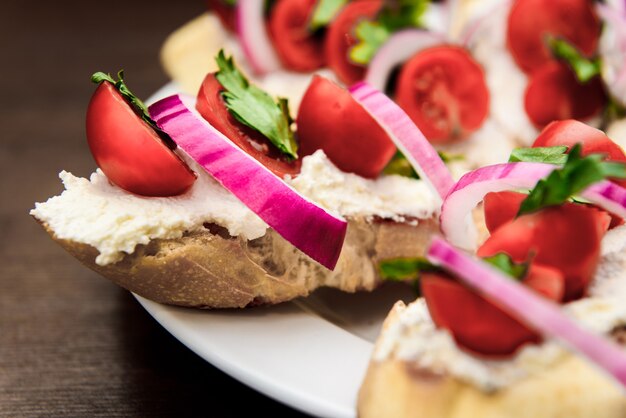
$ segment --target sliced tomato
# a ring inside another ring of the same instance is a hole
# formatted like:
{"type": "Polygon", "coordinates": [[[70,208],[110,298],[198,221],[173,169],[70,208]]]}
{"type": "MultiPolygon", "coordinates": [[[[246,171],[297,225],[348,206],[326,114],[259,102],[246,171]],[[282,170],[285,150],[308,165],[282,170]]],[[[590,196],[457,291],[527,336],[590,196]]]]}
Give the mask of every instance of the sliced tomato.
{"type": "Polygon", "coordinates": [[[543,127],[556,120],[573,119],[588,119],[600,113],[606,104],[607,98],[600,77],[596,77],[585,84],[580,83],[571,69],[564,63],[553,61],[546,64],[534,73],[529,81],[525,94],[525,110],[531,121],[538,127],[543,127]]]}
{"type": "Polygon", "coordinates": [[[87,110],[86,123],[87,140],[92,154],[97,164],[111,182],[123,189],[139,195],[150,196],[171,196],[183,193],[193,184],[196,178],[195,173],[167,146],[154,129],[140,118],[111,83],[105,81],[100,84],[92,97],[87,110]]]}
{"type": "Polygon", "coordinates": [[[492,192],[487,194],[484,199],[483,202],[486,226],[490,233],[494,233],[499,227],[513,220],[518,213],[521,203],[528,195],[523,193],[508,191],[504,191],[502,192],[492,192]]]}
{"type": "Polygon", "coordinates": [[[481,126],[487,115],[489,107],[489,92],[486,85],[483,70],[464,48],[445,45],[424,50],[417,54],[404,64],[399,75],[395,93],[396,100],[431,142],[444,142],[463,138],[481,126]]]}
{"type": "Polygon", "coordinates": [[[228,5],[225,0],[208,0],[207,2],[209,10],[213,11],[218,17],[224,27],[232,32],[236,31],[236,19],[235,6],[228,5]]]}
{"type": "Polygon", "coordinates": [[[482,257],[491,256],[501,252],[508,254],[516,263],[531,259],[538,263],[558,269],[565,275],[565,295],[564,300],[569,301],[583,296],[595,272],[600,254],[600,243],[609,226],[610,218],[607,213],[582,204],[565,204],[560,206],[547,208],[535,213],[524,215],[499,227],[480,247],[477,254],[482,257]]]}
{"type": "Polygon", "coordinates": [[[322,37],[312,33],[309,29],[310,20],[316,4],[317,0],[278,0],[273,6],[270,13],[268,25],[271,38],[282,64],[287,68],[295,71],[306,72],[316,70],[324,65],[325,61],[322,37]]]}
{"type": "MultiPolygon", "coordinates": [[[[467,287],[453,279],[438,273],[423,273],[420,279],[421,288],[431,316],[437,326],[449,330],[458,344],[468,350],[482,355],[499,356],[511,354],[523,344],[541,342],[541,336],[512,317],[498,307],[467,287]]],[[[551,300],[560,301],[563,294],[564,282],[563,275],[556,269],[532,263],[523,283],[551,300]]]]}
{"type": "Polygon", "coordinates": [[[197,98],[196,109],[211,125],[223,134],[239,147],[281,178],[287,174],[296,175],[300,170],[301,160],[290,160],[282,153],[262,134],[244,125],[236,120],[227,109],[221,94],[225,90],[213,74],[208,74],[201,85],[197,98]]]}
{"type": "Polygon", "coordinates": [[[364,177],[373,178],[378,176],[396,152],[396,147],[382,128],[353,98],[347,90],[323,77],[315,75],[301,102],[297,118],[298,135],[300,142],[300,151],[303,156],[311,154],[321,148],[333,163],[341,170],[354,173],[364,177]]]}
{"type": "MultiPolygon", "coordinates": [[[[597,153],[606,155],[606,160],[626,163],[626,155],[621,147],[610,139],[605,133],[576,120],[564,120],[553,122],[546,126],[533,143],[533,147],[541,147],[564,146],[571,147],[577,143],[581,143],[581,155],[585,156],[590,154],[597,153]]],[[[615,182],[626,188],[626,180],[615,180],[615,182]]]]}
{"type": "Polygon", "coordinates": [[[349,85],[364,78],[365,72],[365,67],[361,65],[356,64],[349,59],[349,49],[357,43],[354,32],[356,25],[363,20],[374,18],[382,6],[382,0],[362,0],[349,2],[339,13],[329,26],[328,25],[324,46],[326,61],[328,65],[342,82],[349,85]]]}
{"type": "Polygon", "coordinates": [[[601,22],[594,9],[594,2],[590,0],[516,0],[512,7],[508,18],[507,35],[507,45],[519,67],[527,73],[532,73],[540,68],[553,59],[545,40],[549,36],[563,38],[577,47],[584,54],[591,57],[596,51],[601,30],[601,22]]]}

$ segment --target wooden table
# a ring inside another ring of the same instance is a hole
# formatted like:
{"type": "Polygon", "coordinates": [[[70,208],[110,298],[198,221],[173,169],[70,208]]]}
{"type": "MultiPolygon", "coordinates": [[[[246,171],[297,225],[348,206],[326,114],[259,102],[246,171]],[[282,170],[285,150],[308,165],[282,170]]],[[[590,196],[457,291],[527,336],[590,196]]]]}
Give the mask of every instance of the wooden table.
{"type": "Polygon", "coordinates": [[[82,266],[53,242],[27,213],[36,201],[42,201],[63,190],[57,175],[62,169],[86,177],[95,167],[86,144],[84,130],[85,109],[94,87],[88,79],[95,70],[114,72],[124,67],[128,84],[143,99],[167,81],[158,61],[159,47],[168,33],[203,11],[204,1],[148,1],[114,2],[62,1],[34,2],[3,0],[0,9],[0,45],[2,68],[0,72],[0,273],[0,416],[108,416],[303,416],[297,412],[263,396],[232,379],[192,353],[160,327],[139,305],[132,296],[82,266]]]}

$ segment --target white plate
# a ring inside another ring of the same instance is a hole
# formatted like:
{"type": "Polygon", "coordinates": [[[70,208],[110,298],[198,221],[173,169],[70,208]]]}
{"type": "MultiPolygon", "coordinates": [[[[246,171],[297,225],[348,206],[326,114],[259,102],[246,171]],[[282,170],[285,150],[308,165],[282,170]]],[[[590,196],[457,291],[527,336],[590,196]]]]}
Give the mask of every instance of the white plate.
{"type": "MultiPolygon", "coordinates": [[[[375,339],[383,321],[394,302],[400,299],[411,301],[415,297],[406,285],[388,284],[375,292],[349,295],[330,289],[321,289],[308,298],[268,308],[225,311],[207,311],[179,308],[156,303],[135,295],[144,308],[169,332],[194,352],[226,373],[264,394],[297,409],[316,416],[343,418],[354,417],[357,393],[366,370],[375,339]]],[[[179,91],[171,82],[146,101],[150,103],[179,91]]]]}
{"type": "Polygon", "coordinates": [[[397,299],[412,300],[413,294],[405,285],[388,285],[373,293],[348,295],[331,289],[321,289],[308,298],[268,308],[255,308],[246,310],[208,311],[180,308],[158,304],[135,295],[144,308],[170,333],[198,355],[233,377],[264,394],[297,409],[316,416],[347,418],[356,416],[356,396],[368,364],[374,341],[384,318],[397,299]]]}

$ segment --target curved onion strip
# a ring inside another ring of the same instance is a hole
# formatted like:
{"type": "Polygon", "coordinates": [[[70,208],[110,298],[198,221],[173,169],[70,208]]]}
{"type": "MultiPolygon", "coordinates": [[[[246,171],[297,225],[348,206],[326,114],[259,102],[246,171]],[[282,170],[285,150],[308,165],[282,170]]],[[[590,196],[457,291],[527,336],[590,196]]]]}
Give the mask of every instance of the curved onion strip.
{"type": "MultiPolygon", "coordinates": [[[[449,193],[442,205],[440,220],[441,229],[447,239],[456,246],[469,250],[475,250],[477,237],[471,221],[472,210],[481,202],[487,193],[519,189],[532,189],[538,181],[549,175],[557,166],[540,163],[519,162],[515,163],[499,164],[480,168],[464,175],[449,193]]],[[[591,186],[581,193],[582,197],[621,217],[626,217],[626,189],[606,180],[591,186]]]]}
{"type": "Polygon", "coordinates": [[[467,48],[472,47],[479,33],[482,31],[486,24],[494,24],[494,15],[503,12],[505,8],[511,8],[512,0],[507,0],[502,2],[498,2],[481,11],[471,18],[463,27],[459,36],[459,44],[467,48]]]}
{"type": "Polygon", "coordinates": [[[265,0],[238,0],[236,7],[236,28],[238,37],[247,60],[255,73],[261,75],[277,70],[281,67],[279,59],[274,49],[266,29],[264,16],[265,0]]]}
{"type": "Polygon", "coordinates": [[[365,81],[375,88],[380,90],[384,90],[389,79],[391,73],[395,67],[403,63],[420,51],[426,48],[445,42],[445,38],[441,35],[423,30],[415,29],[407,29],[398,32],[391,36],[381,47],[371,61],[367,70],[365,81]]]}
{"type": "Polygon", "coordinates": [[[437,152],[406,113],[386,95],[365,82],[359,82],[350,88],[351,94],[378,123],[388,134],[398,148],[407,158],[422,180],[443,200],[454,184],[453,178],[437,152]]]}
{"type": "Polygon", "coordinates": [[[617,380],[622,386],[626,386],[626,353],[612,341],[586,330],[564,314],[558,305],[538,295],[526,287],[513,280],[486,263],[478,260],[456,249],[441,238],[435,237],[427,254],[427,258],[432,262],[448,270],[479,293],[519,320],[548,337],[553,338],[587,358],[617,380]]]}
{"type": "Polygon", "coordinates": [[[347,228],[346,220],[329,213],[301,195],[257,161],[239,148],[226,137],[184,104],[180,96],[175,95],[164,99],[149,107],[150,114],[160,128],[167,132],[180,148],[199,164],[222,185],[232,193],[285,239],[313,259],[330,269],[334,268],[340,254],[347,228]]]}

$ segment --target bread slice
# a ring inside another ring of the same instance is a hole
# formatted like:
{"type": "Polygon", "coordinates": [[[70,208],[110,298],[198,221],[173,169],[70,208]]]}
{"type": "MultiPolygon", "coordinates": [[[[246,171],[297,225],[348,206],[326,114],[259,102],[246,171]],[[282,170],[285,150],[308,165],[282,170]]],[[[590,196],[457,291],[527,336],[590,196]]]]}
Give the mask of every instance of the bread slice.
{"type": "MultiPolygon", "coordinates": [[[[371,361],[358,398],[359,418],[387,417],[438,418],[588,418],[596,417],[609,418],[626,418],[626,397],[614,382],[583,360],[572,354],[563,354],[551,367],[494,392],[485,392],[473,385],[451,376],[416,367],[413,363],[393,356],[382,361],[371,361]]],[[[399,301],[394,307],[385,322],[383,332],[391,327],[393,323],[399,320],[399,313],[405,306],[399,301]]]]}
{"type": "Polygon", "coordinates": [[[253,240],[230,236],[222,227],[208,224],[203,231],[189,233],[178,239],[156,239],[145,245],[139,245],[134,252],[116,263],[102,266],[94,263],[99,251],[89,245],[57,238],[50,228],[43,226],[53,239],[84,264],[124,288],[154,301],[168,304],[201,308],[241,308],[249,306],[274,304],[305,296],[320,287],[331,287],[350,292],[374,289],[379,283],[377,264],[381,259],[422,255],[433,233],[438,232],[438,224],[435,219],[420,220],[416,223],[401,223],[378,219],[360,219],[349,219],[347,234],[340,258],[334,271],[326,269],[303,254],[270,228],[263,237],[253,240]]]}

